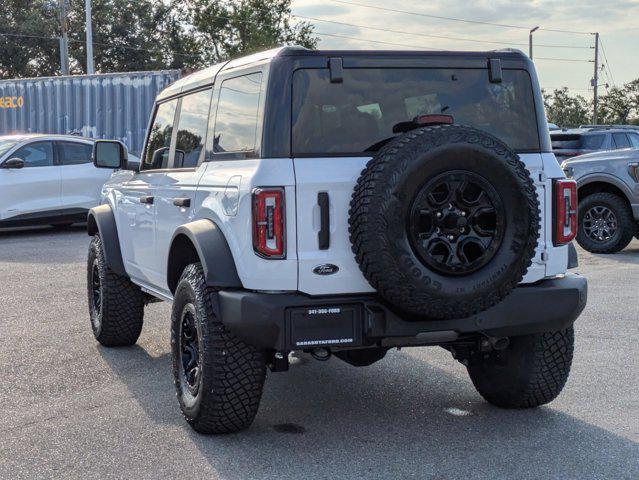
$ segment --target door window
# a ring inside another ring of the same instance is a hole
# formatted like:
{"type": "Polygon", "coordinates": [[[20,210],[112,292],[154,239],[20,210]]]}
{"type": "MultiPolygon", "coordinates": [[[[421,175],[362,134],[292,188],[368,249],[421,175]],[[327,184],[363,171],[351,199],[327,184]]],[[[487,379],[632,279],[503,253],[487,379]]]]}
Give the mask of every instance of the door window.
{"type": "Polygon", "coordinates": [[[213,149],[215,153],[232,152],[251,152],[255,150],[257,129],[258,112],[262,77],[260,72],[223,81],[220,91],[215,128],[213,149]]]}
{"type": "Polygon", "coordinates": [[[629,134],[628,135],[628,136],[632,145],[632,147],[639,147],[639,134],[633,133],[629,134]]]}
{"type": "Polygon", "coordinates": [[[613,133],[613,139],[617,149],[629,148],[630,147],[630,143],[625,133],[613,133]]]}
{"type": "Polygon", "coordinates": [[[193,168],[198,166],[200,156],[204,147],[208,121],[208,117],[211,97],[211,90],[206,90],[188,95],[182,98],[180,110],[175,152],[174,168],[193,168]]]}
{"type": "Polygon", "coordinates": [[[177,103],[177,99],[160,104],[157,108],[149,136],[147,145],[145,151],[145,157],[141,167],[142,170],[147,170],[168,168],[169,160],[169,151],[177,103]]]}
{"type": "Polygon", "coordinates": [[[75,165],[91,163],[92,161],[92,154],[93,146],[89,144],[70,142],[57,142],[59,159],[59,163],[62,165],[75,165]]]}
{"type": "Polygon", "coordinates": [[[38,167],[53,166],[53,146],[52,142],[38,142],[27,145],[21,148],[10,157],[15,158],[19,158],[23,160],[25,164],[24,167],[38,167]]]}

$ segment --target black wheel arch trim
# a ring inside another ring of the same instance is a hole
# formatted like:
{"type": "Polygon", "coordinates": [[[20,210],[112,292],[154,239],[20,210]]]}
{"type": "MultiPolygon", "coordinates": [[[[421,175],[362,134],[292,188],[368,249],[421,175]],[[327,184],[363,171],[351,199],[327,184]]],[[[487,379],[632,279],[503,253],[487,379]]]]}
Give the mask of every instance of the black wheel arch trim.
{"type": "Polygon", "coordinates": [[[121,251],[115,217],[109,204],[104,204],[90,209],[87,218],[87,230],[90,237],[99,234],[102,241],[105,259],[108,266],[114,273],[124,276],[128,276],[125,270],[121,251]]]}
{"type": "Polygon", "coordinates": [[[622,181],[616,176],[601,172],[597,173],[589,174],[577,179],[577,188],[580,189],[592,183],[607,183],[616,188],[624,194],[624,199],[630,203],[634,195],[629,186],[622,181]]]}
{"type": "Polygon", "coordinates": [[[180,237],[185,236],[195,248],[204,271],[207,286],[219,288],[242,288],[243,286],[238,274],[233,255],[224,234],[216,223],[208,219],[200,219],[181,226],[176,229],[171,240],[171,244],[167,267],[167,283],[171,292],[175,291],[181,272],[176,277],[174,273],[172,254],[176,240],[180,237]]]}

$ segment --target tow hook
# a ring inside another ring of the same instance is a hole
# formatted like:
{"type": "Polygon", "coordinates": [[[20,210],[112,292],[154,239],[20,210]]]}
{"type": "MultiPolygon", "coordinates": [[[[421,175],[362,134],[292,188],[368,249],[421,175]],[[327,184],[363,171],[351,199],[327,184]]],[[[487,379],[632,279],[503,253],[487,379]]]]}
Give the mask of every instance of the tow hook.
{"type": "Polygon", "coordinates": [[[509,345],[509,337],[493,337],[487,336],[481,339],[480,346],[480,351],[489,351],[494,350],[498,351],[506,349],[509,345]]]}

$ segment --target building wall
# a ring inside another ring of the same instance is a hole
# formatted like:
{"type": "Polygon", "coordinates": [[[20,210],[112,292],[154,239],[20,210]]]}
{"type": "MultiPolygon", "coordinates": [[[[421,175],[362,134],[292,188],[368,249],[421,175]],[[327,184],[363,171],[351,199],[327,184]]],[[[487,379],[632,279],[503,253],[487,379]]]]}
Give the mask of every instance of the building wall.
{"type": "Polygon", "coordinates": [[[181,76],[178,70],[162,71],[52,77],[0,81],[0,135],[16,133],[80,134],[92,138],[122,140],[133,154],[139,156],[142,148],[149,119],[155,98],[158,93],[181,76]]]}

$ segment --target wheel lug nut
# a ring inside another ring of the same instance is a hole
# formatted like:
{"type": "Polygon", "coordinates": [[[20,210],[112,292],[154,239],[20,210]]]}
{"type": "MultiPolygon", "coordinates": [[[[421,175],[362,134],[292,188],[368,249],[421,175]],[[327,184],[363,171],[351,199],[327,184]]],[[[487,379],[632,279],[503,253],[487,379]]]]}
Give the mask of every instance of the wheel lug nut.
{"type": "Polygon", "coordinates": [[[464,211],[462,211],[461,214],[461,216],[466,216],[466,212],[464,211]]]}
{"type": "Polygon", "coordinates": [[[437,218],[439,218],[443,215],[442,214],[441,212],[437,212],[436,214],[437,218]]]}
{"type": "Polygon", "coordinates": [[[448,238],[448,240],[452,240],[451,241],[454,239],[453,235],[449,235],[448,238]]]}

